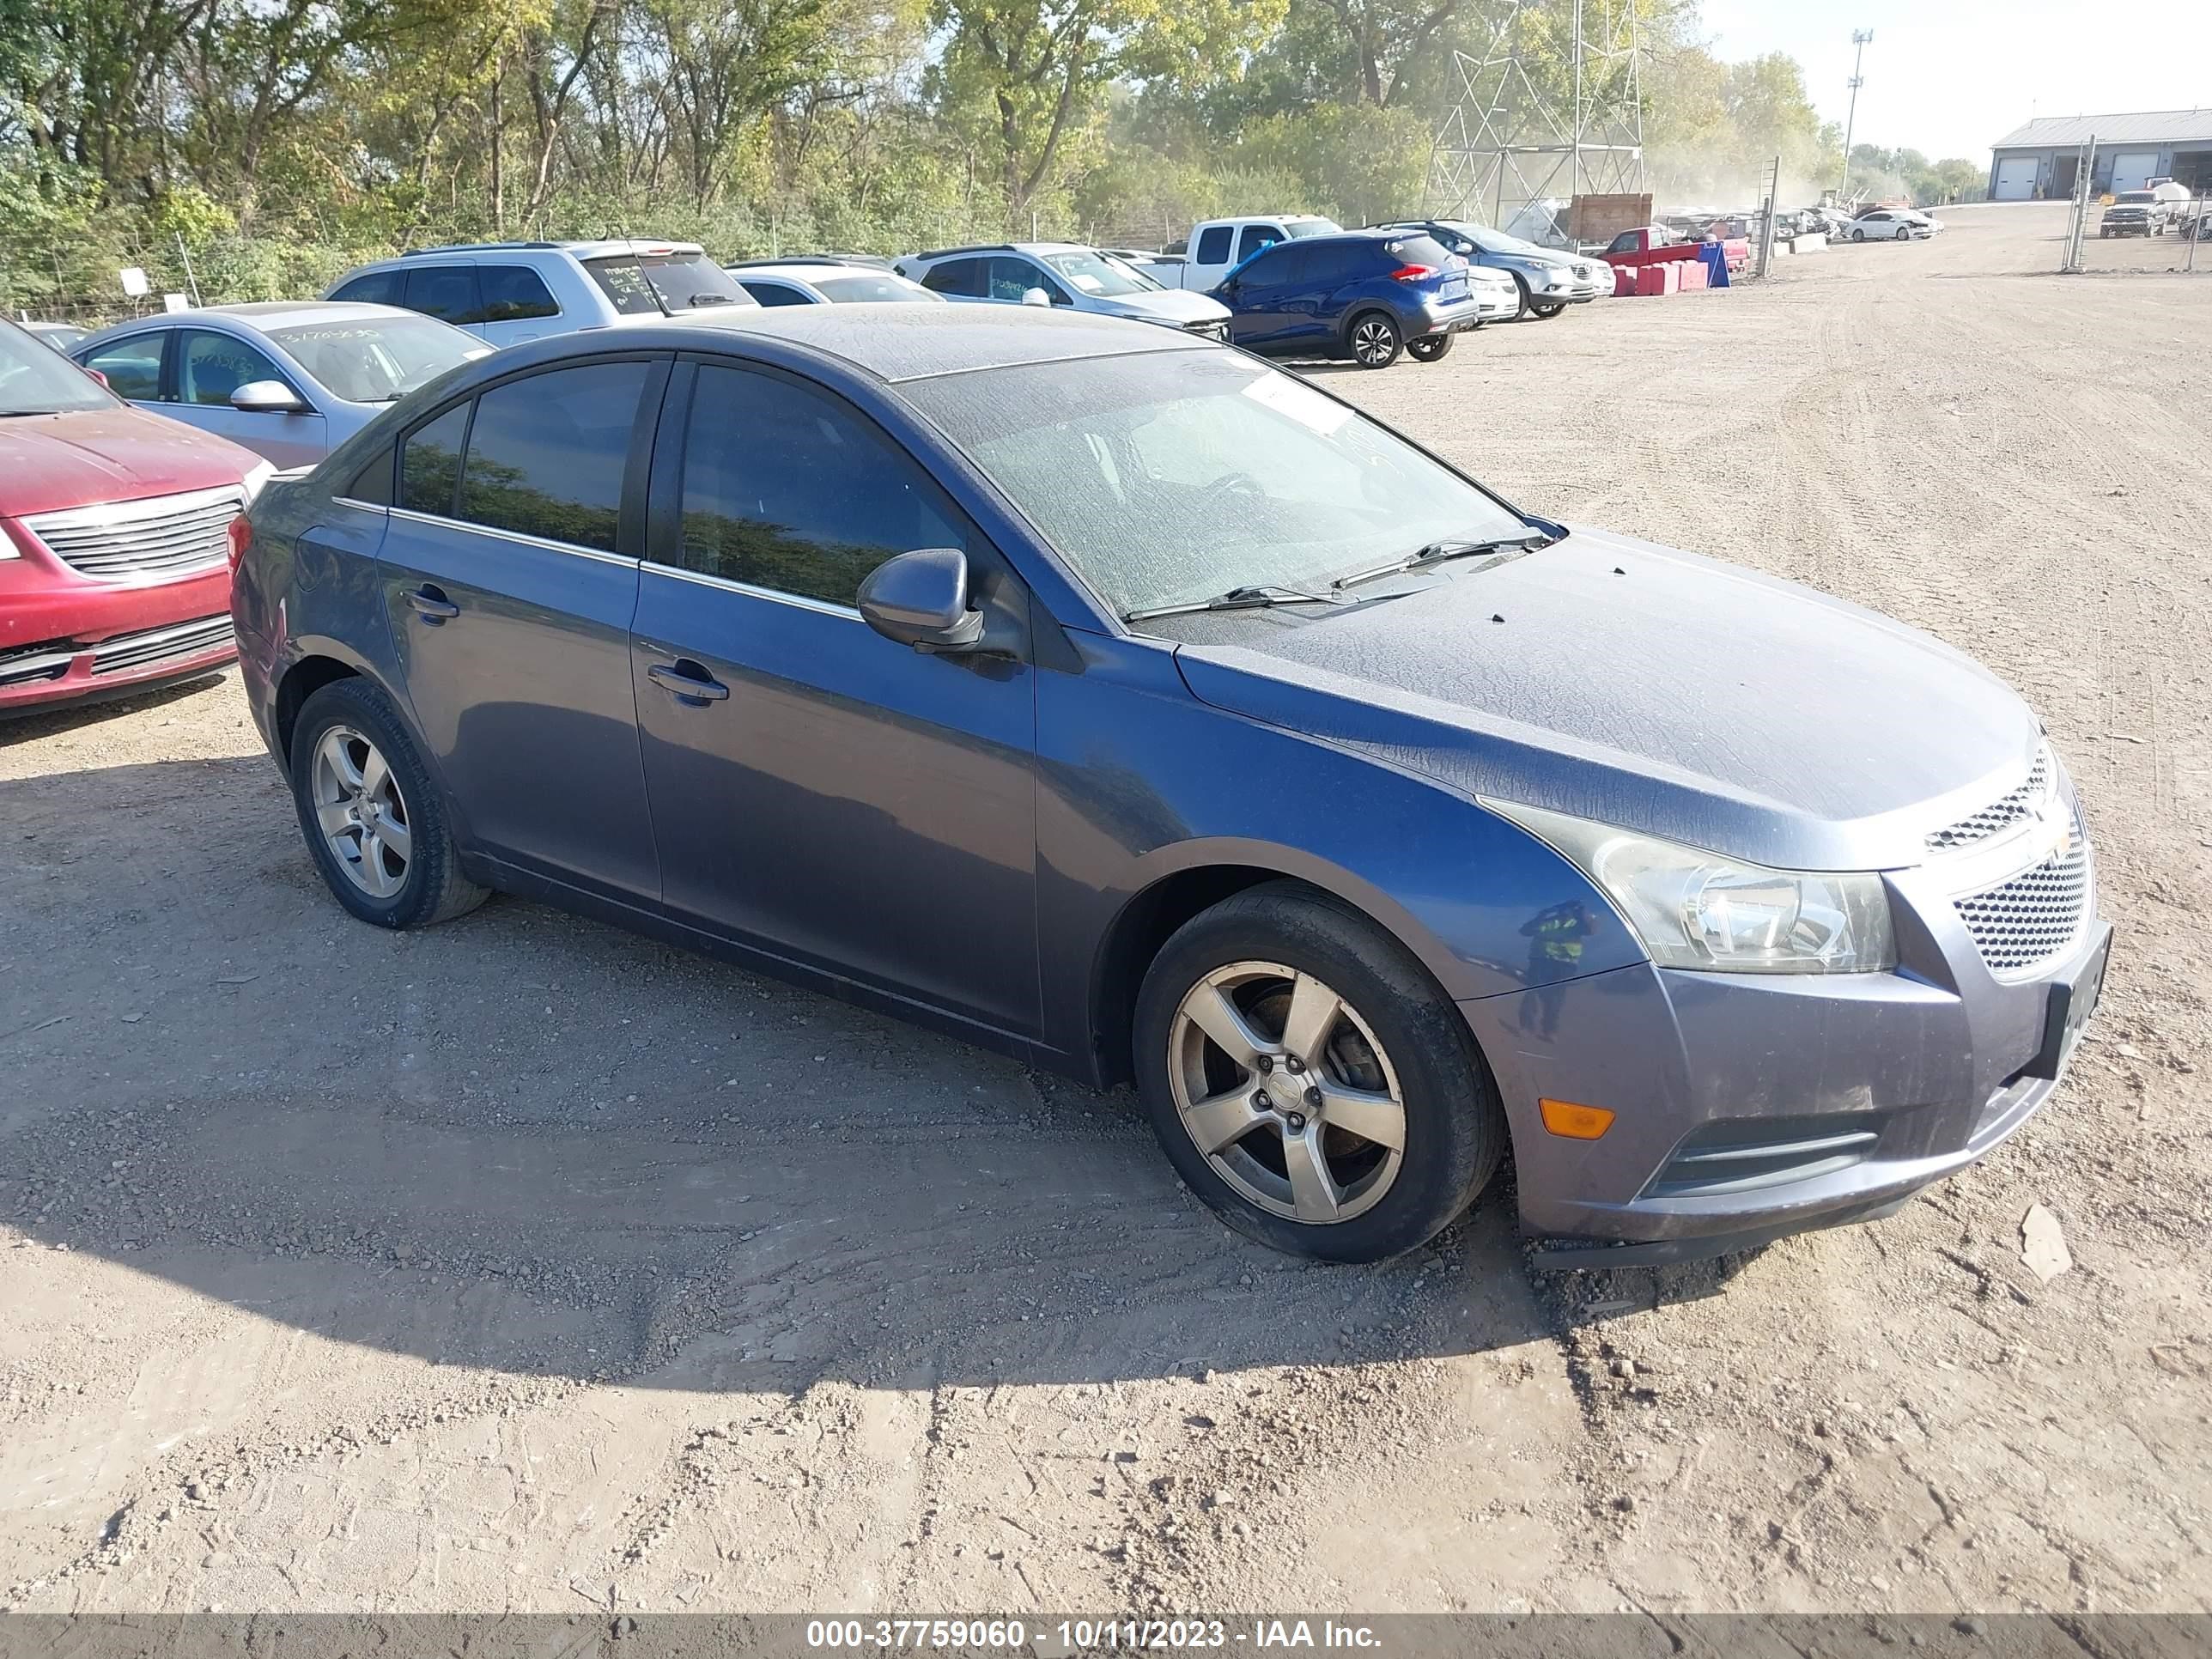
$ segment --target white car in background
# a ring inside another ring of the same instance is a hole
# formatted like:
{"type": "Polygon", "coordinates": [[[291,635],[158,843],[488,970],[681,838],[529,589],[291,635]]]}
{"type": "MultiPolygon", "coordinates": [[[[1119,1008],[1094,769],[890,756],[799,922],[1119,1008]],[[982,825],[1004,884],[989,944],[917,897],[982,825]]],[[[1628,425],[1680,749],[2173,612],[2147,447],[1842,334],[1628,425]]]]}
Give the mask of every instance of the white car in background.
{"type": "Polygon", "coordinates": [[[832,303],[944,303],[944,298],[887,268],[865,265],[830,256],[808,256],[788,258],[743,262],[724,269],[760,306],[769,307],[832,303]]]}
{"type": "Polygon", "coordinates": [[[1929,238],[1942,231],[1942,222],[1914,209],[1872,209],[1852,220],[1848,232],[1850,241],[1881,240],[1904,240],[1929,238]]]}
{"type": "Polygon", "coordinates": [[[1048,306],[1155,323],[1224,342],[1228,338],[1231,312],[1209,296],[1167,286],[1137,268],[1093,247],[1062,243],[1032,243],[946,248],[908,257],[897,263],[898,272],[952,301],[1048,306]]]}

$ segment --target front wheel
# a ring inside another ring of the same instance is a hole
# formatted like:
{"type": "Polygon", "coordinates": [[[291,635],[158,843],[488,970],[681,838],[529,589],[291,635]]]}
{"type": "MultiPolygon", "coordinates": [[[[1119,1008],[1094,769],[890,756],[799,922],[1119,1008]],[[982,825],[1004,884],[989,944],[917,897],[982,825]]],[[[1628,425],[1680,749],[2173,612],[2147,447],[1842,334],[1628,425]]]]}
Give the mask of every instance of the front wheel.
{"type": "Polygon", "coordinates": [[[1498,1166],[1508,1137],[1492,1085],[1459,1012],[1415,960],[1373,924],[1332,899],[1291,883],[1270,883],[1235,896],[1193,919],[1171,937],[1149,969],[1137,1003],[1133,1058],[1138,1085],[1162,1146],[1186,1183],[1231,1226],[1279,1249],[1337,1262],[1374,1262],[1420,1246],[1464,1211],[1498,1166]]]}
{"type": "Polygon", "coordinates": [[[1855,242],[1863,242],[1865,239],[1865,234],[1863,228],[1855,228],[1851,234],[1851,240],[1855,242]]]}
{"type": "Polygon", "coordinates": [[[1395,320],[1382,312],[1370,311],[1354,319],[1347,334],[1352,359],[1364,369],[1382,369],[1396,362],[1403,345],[1403,337],[1395,320]]]}
{"type": "Polygon", "coordinates": [[[1448,334],[1439,334],[1413,340],[1407,343],[1407,350],[1417,362],[1429,363],[1439,361],[1449,352],[1454,343],[1454,337],[1448,334]]]}
{"type": "Polygon", "coordinates": [[[1911,235],[1910,227],[1900,225],[1895,234],[1896,240],[1909,240],[1911,235]]]}
{"type": "Polygon", "coordinates": [[[1565,309],[1564,302],[1541,303],[1532,302],[1528,309],[1535,320],[1550,320],[1559,316],[1565,309]]]}
{"type": "Polygon", "coordinates": [[[313,692],[301,709],[291,746],[291,774],[297,814],[312,857],[336,898],[356,918],[395,930],[428,925],[459,915],[483,902],[488,890],[461,874],[441,793],[389,698],[369,681],[344,678],[313,692]]]}

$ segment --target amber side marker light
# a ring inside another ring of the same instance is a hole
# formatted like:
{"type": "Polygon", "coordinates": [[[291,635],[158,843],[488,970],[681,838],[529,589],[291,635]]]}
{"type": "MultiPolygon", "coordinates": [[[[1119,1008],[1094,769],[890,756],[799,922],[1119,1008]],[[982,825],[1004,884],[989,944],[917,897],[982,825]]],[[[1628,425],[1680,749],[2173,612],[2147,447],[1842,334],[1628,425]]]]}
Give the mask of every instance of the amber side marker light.
{"type": "Polygon", "coordinates": [[[1604,1136],[1614,1120],[1615,1114],[1608,1109],[1549,1098],[1540,1098],[1540,1106],[1543,1126],[1553,1136],[1593,1141],[1604,1136]]]}

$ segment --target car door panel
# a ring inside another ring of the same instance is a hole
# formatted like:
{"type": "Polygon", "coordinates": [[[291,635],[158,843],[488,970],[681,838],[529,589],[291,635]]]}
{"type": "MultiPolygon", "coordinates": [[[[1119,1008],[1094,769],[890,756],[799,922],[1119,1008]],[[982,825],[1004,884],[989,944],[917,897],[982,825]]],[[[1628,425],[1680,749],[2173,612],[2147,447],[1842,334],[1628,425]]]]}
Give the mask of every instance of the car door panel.
{"type": "Polygon", "coordinates": [[[571,366],[489,388],[472,420],[465,403],[439,419],[460,421],[441,434],[425,422],[404,444],[398,499],[380,554],[386,611],[407,700],[475,846],[493,857],[587,889],[629,899],[657,899],[659,877],[640,761],[629,633],[637,605],[643,480],[628,485],[627,524],[606,537],[605,459],[581,467],[560,450],[562,422],[592,434],[623,434],[615,473],[626,471],[637,408],[655,409],[666,362],[629,357],[571,366]],[[556,483],[565,470],[592,505],[579,508],[544,490],[533,506],[532,455],[556,483]],[[522,435],[502,450],[491,446],[502,421],[522,435]],[[574,539],[532,532],[565,527],[574,539]]]}
{"type": "MultiPolygon", "coordinates": [[[[633,662],[639,722],[666,907],[672,915],[781,956],[1024,1038],[1036,1032],[1032,670],[1018,659],[927,655],[877,635],[848,602],[796,591],[805,584],[831,590],[915,536],[947,533],[928,521],[939,505],[925,489],[884,506],[906,456],[872,422],[822,388],[763,372],[708,366],[674,389],[653,472],[653,552],[641,577],[633,662]],[[818,581],[825,546],[848,561],[834,582],[818,581]],[[843,479],[872,478],[870,504],[851,506],[843,479]],[[698,567],[779,580],[778,587],[698,567]]],[[[979,603],[1008,604],[1012,575],[984,563],[979,603]]]]}

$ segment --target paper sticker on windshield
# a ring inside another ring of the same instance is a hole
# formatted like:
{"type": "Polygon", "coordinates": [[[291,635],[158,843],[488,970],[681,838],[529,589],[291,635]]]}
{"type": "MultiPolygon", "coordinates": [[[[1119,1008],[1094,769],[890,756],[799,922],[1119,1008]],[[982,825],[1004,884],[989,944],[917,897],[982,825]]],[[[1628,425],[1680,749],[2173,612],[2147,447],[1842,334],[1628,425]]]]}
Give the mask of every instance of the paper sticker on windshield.
{"type": "Polygon", "coordinates": [[[1269,371],[1249,385],[1243,394],[1325,436],[1331,435],[1351,418],[1353,411],[1307,386],[1287,374],[1269,371]]]}
{"type": "Polygon", "coordinates": [[[1078,272],[1069,274],[1068,279],[1081,290],[1086,293],[1096,294],[1103,287],[1101,280],[1094,276],[1078,272]]]}

